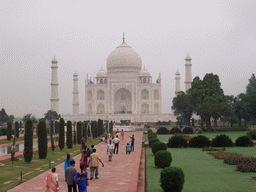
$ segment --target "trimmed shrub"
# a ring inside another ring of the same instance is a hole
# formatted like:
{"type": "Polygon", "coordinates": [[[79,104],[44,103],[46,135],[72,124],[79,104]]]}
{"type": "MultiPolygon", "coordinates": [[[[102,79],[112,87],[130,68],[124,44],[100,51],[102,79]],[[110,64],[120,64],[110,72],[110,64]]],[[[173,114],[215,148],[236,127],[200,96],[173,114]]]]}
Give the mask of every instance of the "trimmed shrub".
{"type": "Polygon", "coordinates": [[[170,134],[170,131],[165,127],[161,127],[157,130],[157,134],[170,134]]]}
{"type": "Polygon", "coordinates": [[[211,146],[214,147],[223,147],[227,146],[229,147],[233,146],[233,142],[232,141],[227,135],[223,134],[219,135],[217,135],[211,142],[211,146]]]}
{"type": "Polygon", "coordinates": [[[167,146],[172,148],[187,147],[187,141],[181,136],[171,136],[173,137],[169,138],[169,142],[168,142],[167,146]]]}
{"type": "Polygon", "coordinates": [[[210,140],[205,136],[199,135],[195,137],[194,137],[189,141],[189,145],[190,147],[194,147],[194,148],[198,147],[202,148],[206,146],[208,147],[210,144],[210,140]]]}
{"type": "Polygon", "coordinates": [[[18,138],[19,138],[19,124],[16,120],[15,125],[15,137],[18,138]]]}
{"type": "Polygon", "coordinates": [[[183,188],[184,182],[184,174],[181,168],[173,167],[166,167],[168,168],[164,168],[160,173],[160,182],[161,188],[162,188],[164,192],[171,192],[169,191],[176,192],[181,192],[183,188]]]}
{"type": "Polygon", "coordinates": [[[148,134],[154,132],[150,129],[147,130],[148,134]]]}
{"type": "Polygon", "coordinates": [[[193,133],[193,128],[191,127],[185,127],[182,132],[184,134],[193,134],[194,132],[193,133]]]}
{"type": "Polygon", "coordinates": [[[172,161],[172,157],[170,152],[166,150],[161,150],[157,152],[156,153],[154,158],[155,162],[155,166],[161,168],[169,167],[170,166],[172,161]]]}
{"type": "Polygon", "coordinates": [[[152,144],[152,152],[155,156],[156,152],[157,152],[161,150],[167,150],[167,147],[165,143],[161,142],[156,142],[152,144]]]}
{"type": "Polygon", "coordinates": [[[242,136],[238,138],[237,139],[235,142],[236,146],[242,146],[246,147],[253,146],[253,142],[251,140],[248,136],[242,136]]]}
{"type": "Polygon", "coordinates": [[[28,119],[25,124],[25,128],[24,141],[24,159],[26,163],[30,163],[31,159],[32,161],[33,153],[33,123],[31,119],[28,119]]]}
{"type": "Polygon", "coordinates": [[[64,147],[64,125],[65,123],[63,118],[61,118],[59,124],[59,148],[62,150],[64,147]]]}
{"type": "Polygon", "coordinates": [[[7,139],[8,141],[11,140],[12,136],[12,123],[10,122],[8,122],[7,127],[7,139]]]}
{"type": "Polygon", "coordinates": [[[72,125],[71,121],[67,121],[67,130],[66,134],[67,142],[66,140],[67,148],[70,149],[72,148],[72,125]]]}
{"type": "Polygon", "coordinates": [[[252,140],[256,140],[256,129],[251,129],[247,132],[247,136],[251,138],[252,140]]]}
{"type": "Polygon", "coordinates": [[[152,138],[157,138],[157,134],[152,132],[153,133],[148,134],[148,140],[152,138]]]}
{"type": "Polygon", "coordinates": [[[149,145],[151,148],[153,144],[160,141],[159,140],[158,138],[152,138],[150,139],[149,140],[149,145]]]}
{"type": "Polygon", "coordinates": [[[173,128],[169,131],[171,133],[169,134],[181,133],[181,130],[179,128],[175,127],[173,128]]]}
{"type": "Polygon", "coordinates": [[[45,120],[41,119],[40,121],[39,119],[38,128],[38,149],[39,159],[45,159],[47,155],[47,140],[46,125],[45,120]]]}

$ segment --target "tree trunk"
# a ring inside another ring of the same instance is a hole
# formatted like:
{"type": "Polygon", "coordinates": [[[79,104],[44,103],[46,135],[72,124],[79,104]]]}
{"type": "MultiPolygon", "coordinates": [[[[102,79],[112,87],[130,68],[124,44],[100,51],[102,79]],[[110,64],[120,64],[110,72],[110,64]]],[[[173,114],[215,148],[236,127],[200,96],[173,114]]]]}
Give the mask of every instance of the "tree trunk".
{"type": "Polygon", "coordinates": [[[214,118],[214,132],[216,132],[217,122],[217,118],[214,118]]]}
{"type": "Polygon", "coordinates": [[[241,118],[239,118],[239,127],[241,127],[241,118]]]}
{"type": "Polygon", "coordinates": [[[206,118],[206,127],[208,128],[208,132],[211,132],[211,123],[210,118],[206,118]]]}

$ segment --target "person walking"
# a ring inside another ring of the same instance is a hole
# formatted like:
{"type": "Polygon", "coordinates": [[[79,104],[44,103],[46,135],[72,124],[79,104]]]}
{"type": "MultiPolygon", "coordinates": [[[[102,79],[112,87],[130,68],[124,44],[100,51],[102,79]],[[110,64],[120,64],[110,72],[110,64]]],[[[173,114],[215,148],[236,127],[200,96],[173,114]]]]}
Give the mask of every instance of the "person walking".
{"type": "Polygon", "coordinates": [[[80,166],[83,165],[84,167],[85,168],[89,167],[88,162],[87,164],[88,160],[89,150],[87,150],[87,146],[84,146],[83,150],[82,150],[80,162],[80,166]]]}
{"type": "Polygon", "coordinates": [[[74,159],[72,158],[70,158],[70,154],[67,154],[67,158],[65,159],[64,168],[64,173],[66,173],[66,169],[69,167],[70,167],[71,164],[70,164],[73,159],[74,162],[74,159]]]}
{"type": "Polygon", "coordinates": [[[105,143],[107,143],[107,134],[108,136],[107,131],[105,131],[104,134],[105,139],[105,143]]]}
{"type": "Polygon", "coordinates": [[[56,173],[56,169],[57,168],[53,167],[51,173],[50,171],[47,175],[46,181],[46,185],[45,192],[52,192],[50,191],[58,192],[59,190],[58,178],[58,174],[56,173]]]}
{"type": "Polygon", "coordinates": [[[115,145],[113,145],[111,140],[109,140],[109,144],[107,146],[107,152],[109,157],[109,161],[112,161],[112,157],[114,146],[115,145]]]}
{"type": "Polygon", "coordinates": [[[76,176],[77,170],[73,167],[75,167],[75,162],[74,160],[70,162],[71,166],[66,169],[65,180],[68,185],[68,192],[72,192],[72,188],[73,190],[73,192],[77,192],[77,188],[76,184],[74,180],[75,174],[76,176]]]}
{"type": "Polygon", "coordinates": [[[134,143],[135,139],[133,134],[131,138],[130,136],[131,140],[131,151],[134,151],[134,143]]]}
{"type": "Polygon", "coordinates": [[[80,142],[81,144],[82,150],[84,148],[85,144],[86,141],[85,136],[83,136],[80,142]]]}
{"type": "Polygon", "coordinates": [[[121,132],[122,140],[124,140],[124,133],[123,128],[121,132]]]}
{"type": "Polygon", "coordinates": [[[93,153],[94,145],[91,145],[91,149],[90,147],[89,152],[91,155],[93,153]]]}
{"type": "Polygon", "coordinates": [[[79,192],[87,192],[88,180],[89,180],[88,175],[88,174],[85,170],[84,172],[84,168],[82,164],[80,167],[80,172],[77,172],[74,178],[75,182],[78,184],[78,188],[79,192]]]}
{"type": "Polygon", "coordinates": [[[100,156],[96,153],[96,149],[93,149],[93,153],[91,154],[89,159],[89,163],[91,163],[90,170],[91,174],[90,175],[90,180],[92,180],[95,172],[95,179],[99,179],[98,174],[99,174],[98,172],[98,168],[99,160],[104,168],[104,165],[100,158],[100,156]]]}
{"type": "Polygon", "coordinates": [[[115,144],[113,154],[115,154],[115,151],[117,155],[118,153],[119,144],[120,140],[117,135],[116,136],[113,140],[114,146],[115,144]]]}

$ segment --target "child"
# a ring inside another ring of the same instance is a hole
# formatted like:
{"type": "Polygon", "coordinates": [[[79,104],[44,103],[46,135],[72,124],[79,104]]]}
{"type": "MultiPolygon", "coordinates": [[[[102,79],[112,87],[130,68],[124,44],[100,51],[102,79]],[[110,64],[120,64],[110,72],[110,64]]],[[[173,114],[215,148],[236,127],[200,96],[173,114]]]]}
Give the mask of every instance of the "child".
{"type": "Polygon", "coordinates": [[[131,149],[131,145],[130,147],[129,143],[127,143],[126,148],[126,154],[129,153],[130,155],[131,149]]]}

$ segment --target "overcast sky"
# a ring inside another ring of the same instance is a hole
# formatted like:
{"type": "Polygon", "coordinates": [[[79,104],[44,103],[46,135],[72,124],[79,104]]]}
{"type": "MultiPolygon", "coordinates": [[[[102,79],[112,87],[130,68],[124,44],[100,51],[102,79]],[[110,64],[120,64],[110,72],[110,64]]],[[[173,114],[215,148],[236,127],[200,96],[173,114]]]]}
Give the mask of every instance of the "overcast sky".
{"type": "Polygon", "coordinates": [[[109,54],[122,43],[123,32],[125,32],[126,43],[132,47],[141,57],[142,63],[150,72],[155,82],[160,71],[162,75],[162,111],[170,114],[175,88],[175,73],[178,69],[181,74],[182,90],[184,90],[185,71],[184,60],[188,52],[192,59],[192,76],[203,78],[206,73],[213,73],[219,76],[225,95],[236,95],[245,91],[248,80],[255,71],[256,67],[256,29],[255,24],[256,20],[256,0],[242,0],[212,0],[150,1],[131,0],[127,1],[117,0],[88,1],[82,0],[40,0],[36,1],[26,0],[0,0],[0,84],[1,108],[5,108],[8,115],[12,114],[16,117],[23,117],[26,113],[31,113],[39,118],[50,109],[51,60],[55,54],[58,61],[59,98],[60,114],[72,113],[72,103],[73,75],[76,70],[79,75],[79,87],[80,113],[85,113],[85,82],[86,74],[94,76],[101,67],[106,68],[106,61],[109,54]]]}

